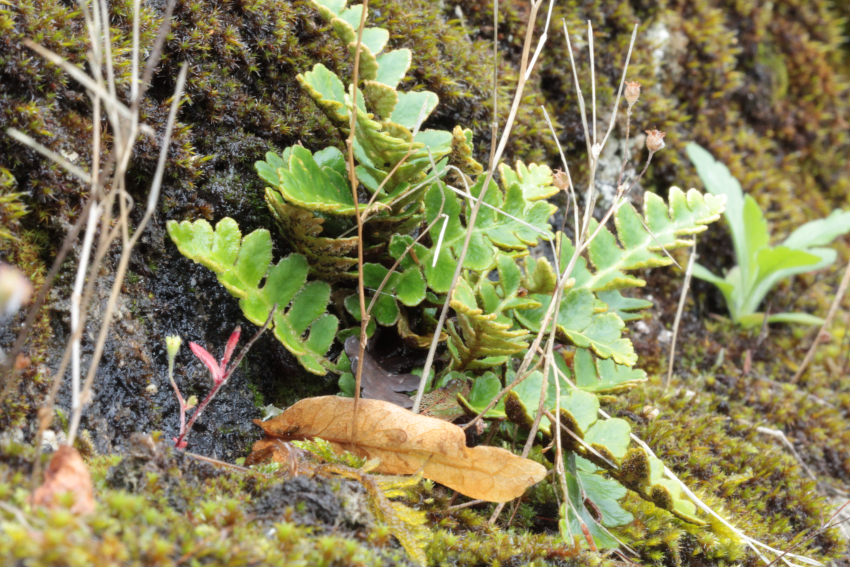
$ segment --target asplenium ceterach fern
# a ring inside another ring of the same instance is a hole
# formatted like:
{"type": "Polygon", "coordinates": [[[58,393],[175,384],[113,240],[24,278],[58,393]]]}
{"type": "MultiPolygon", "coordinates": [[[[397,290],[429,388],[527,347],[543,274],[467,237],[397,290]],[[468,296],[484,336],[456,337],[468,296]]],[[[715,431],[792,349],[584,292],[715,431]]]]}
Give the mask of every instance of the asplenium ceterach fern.
{"type": "MultiPolygon", "coordinates": [[[[824,248],[839,236],[850,232],[850,211],[835,210],[826,218],[807,223],[799,227],[780,244],[771,247],[767,221],[755,200],[751,195],[744,196],[741,186],[725,165],[717,161],[704,149],[695,143],[690,143],[686,150],[707,190],[714,195],[725,195],[727,199],[725,217],[729,225],[738,264],[720,278],[698,263],[694,265],[693,276],[718,286],[724,297],[733,321],[745,327],[762,325],[764,314],[757,311],[769,291],[781,280],[795,275],[816,271],[832,264],[838,256],[833,248],[824,248]]],[[[773,313],[768,316],[768,322],[783,322],[815,325],[824,323],[821,318],[805,313],[773,313]]]]}
{"type": "MultiPolygon", "coordinates": [[[[434,336],[436,308],[445,302],[467,233],[472,237],[462,261],[463,273],[449,300],[453,312],[441,336],[443,361],[433,381],[435,388],[446,387],[457,402],[456,413],[479,414],[510,381],[556,293],[558,275],[550,260],[530,257],[530,249],[542,242],[561,250],[557,265],[566,266],[575,252],[574,243],[549,226],[556,207],[546,200],[558,191],[551,168],[535,164],[500,165],[474,225],[470,225],[471,195],[479,195],[487,176],[472,156],[471,132],[458,126],[451,132],[420,128],[438,102],[434,93],[397,91],[412,59],[409,50],[388,50],[386,30],[365,28],[357,109],[353,109],[353,88],[320,63],[298,78],[302,86],[343,136],[350,134],[351,112],[355,112],[354,153],[364,231],[364,284],[372,304],[369,335],[378,327],[393,329],[412,348],[425,348],[434,336]]],[[[556,315],[556,361],[548,376],[534,371],[484,417],[510,421],[529,429],[537,414],[541,391],[546,393],[544,410],[555,413],[572,434],[562,441],[567,454],[569,491],[587,495],[604,514],[600,525],[576,495],[576,510],[564,508],[561,519],[566,534],[584,523],[600,548],[617,545],[604,528],[628,522],[631,516],[617,505],[626,487],[688,522],[700,523],[692,504],[681,498],[679,486],[661,479],[662,463],[630,442],[630,425],[622,419],[599,420],[599,394],[619,393],[646,381],[625,326],[652,303],[620,293],[646,284],[635,271],[673,263],[665,251],[692,245],[692,238],[723,212],[725,197],[672,188],[668,206],[660,197],[647,192],[643,215],[626,202],[616,210],[614,233],[603,226],[575,266],[556,315]]],[[[210,268],[239,302],[248,320],[260,324],[275,303],[274,334],[310,373],[341,372],[341,385],[353,393],[352,368],[344,352],[335,362],[327,357],[332,344],[359,332],[360,306],[354,287],[357,276],[356,212],[344,154],[335,146],[315,151],[300,145],[269,153],[255,167],[268,186],[264,196],[285,241],[294,252],[273,264],[269,231],[262,229],[243,237],[233,219],[222,219],[214,230],[206,221],[168,223],[169,234],[184,255],[210,268]]],[[[313,0],[318,11],[350,50],[354,50],[362,6],[347,8],[344,0],[313,0]]],[[[556,435],[548,416],[542,418],[540,431],[546,443],[556,435]]]]}

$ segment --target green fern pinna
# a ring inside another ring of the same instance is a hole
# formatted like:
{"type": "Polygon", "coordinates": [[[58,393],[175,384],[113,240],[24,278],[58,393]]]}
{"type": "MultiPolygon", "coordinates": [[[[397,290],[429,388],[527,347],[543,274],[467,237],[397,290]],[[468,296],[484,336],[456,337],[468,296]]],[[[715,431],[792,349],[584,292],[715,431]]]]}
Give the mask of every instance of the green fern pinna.
{"type": "MultiPolygon", "coordinates": [[[[630,425],[621,419],[598,420],[599,394],[619,393],[646,381],[629,338],[622,336],[627,322],[652,303],[623,296],[620,290],[646,285],[634,271],[673,263],[663,251],[692,245],[691,237],[724,212],[724,198],[671,188],[668,204],[647,192],[643,217],[628,203],[615,214],[616,235],[604,228],[575,267],[557,315],[558,362],[549,377],[535,372],[485,415],[486,420],[508,420],[527,430],[535,418],[543,382],[548,381],[546,408],[554,412],[558,400],[562,421],[573,433],[562,441],[569,457],[570,492],[583,493],[605,511],[600,525],[579,501],[581,520],[564,507],[561,520],[564,533],[577,533],[581,523],[588,525],[598,548],[618,545],[606,529],[632,520],[617,503],[627,488],[688,522],[701,523],[691,502],[682,498],[679,486],[662,478],[663,464],[641,448],[630,446],[630,425]],[[562,395],[556,401],[556,380],[562,395]]],[[[409,49],[387,50],[388,32],[370,27],[363,31],[357,108],[352,110],[353,88],[320,63],[297,80],[341,133],[347,137],[355,111],[354,153],[364,216],[364,287],[376,291],[396,260],[401,260],[372,306],[369,334],[378,326],[393,327],[411,347],[425,348],[434,336],[436,308],[444,303],[464,238],[469,201],[457,192],[479,194],[485,179],[481,165],[472,158],[471,132],[458,126],[452,132],[420,128],[437,104],[437,96],[427,91],[403,92],[396,90],[412,62],[409,49]],[[432,231],[415,242],[427,225],[432,231]]],[[[255,168],[268,185],[264,196],[282,234],[295,252],[273,264],[269,231],[262,229],[243,237],[234,220],[225,217],[214,229],[204,220],[168,223],[168,232],[182,254],[214,271],[222,284],[237,298],[248,320],[261,325],[274,304],[273,333],[311,374],[340,373],[343,390],[353,390],[350,362],[344,353],[335,362],[327,357],[332,344],[354,334],[361,315],[356,297],[357,251],[355,211],[344,155],[333,146],[314,153],[299,145],[268,155],[255,168]],[[344,295],[344,322],[326,311],[333,291],[344,295]]],[[[435,389],[460,378],[459,409],[476,416],[513,377],[516,360],[525,354],[554,295],[558,275],[550,260],[530,257],[530,248],[542,242],[558,243],[560,266],[566,266],[575,249],[566,235],[553,233],[549,221],[557,208],[545,200],[557,192],[548,166],[517,162],[514,169],[502,163],[499,169],[500,184],[491,181],[463,263],[464,273],[450,300],[455,315],[448,323],[444,340],[448,362],[432,382],[435,389]]],[[[353,53],[363,6],[345,7],[345,0],[313,0],[321,15],[353,53]]],[[[539,431],[543,438],[553,437],[552,424],[544,417],[539,431]]]]}

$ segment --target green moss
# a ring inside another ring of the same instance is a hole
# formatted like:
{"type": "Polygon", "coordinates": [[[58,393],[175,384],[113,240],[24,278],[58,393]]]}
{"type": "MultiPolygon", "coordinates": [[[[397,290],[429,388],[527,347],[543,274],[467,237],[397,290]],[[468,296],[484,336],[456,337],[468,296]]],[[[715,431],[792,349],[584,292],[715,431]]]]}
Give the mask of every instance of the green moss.
{"type": "Polygon", "coordinates": [[[176,563],[232,565],[406,565],[412,564],[391,537],[371,544],[365,542],[370,526],[358,524],[352,511],[341,508],[341,499],[350,497],[349,506],[364,506],[351,482],[338,479],[298,480],[304,498],[287,490],[277,475],[253,471],[243,472],[216,468],[192,459],[175,456],[162,444],[156,445],[139,437],[131,441],[133,457],[99,456],[89,462],[97,494],[97,511],[92,515],[77,519],[64,510],[31,509],[26,500],[29,490],[29,463],[33,450],[10,444],[0,449],[0,496],[7,505],[22,510],[30,525],[24,526],[4,510],[0,539],[0,557],[5,565],[24,557],[41,565],[112,565],[123,564],[172,565],[176,563]]]}
{"type": "MultiPolygon", "coordinates": [[[[49,312],[43,308],[35,319],[32,329],[21,354],[29,360],[22,370],[14,371],[12,386],[0,412],[0,431],[20,426],[38,407],[38,401],[45,395],[46,383],[51,371],[47,367],[46,350],[53,334],[50,324],[49,312]]],[[[0,239],[0,258],[7,262],[20,268],[33,284],[35,291],[42,287],[47,269],[40,255],[44,243],[39,233],[35,231],[26,231],[19,234],[15,240],[0,239]]],[[[17,317],[19,322],[23,322],[27,312],[25,308],[17,317]]],[[[20,328],[20,323],[9,327],[16,330],[20,328]]]]}
{"type": "Polygon", "coordinates": [[[264,397],[262,393],[252,381],[248,378],[247,385],[253,398],[254,404],[258,409],[263,409],[266,405],[264,397]]]}
{"type": "Polygon", "coordinates": [[[444,530],[436,530],[427,551],[432,565],[455,565],[463,567],[471,567],[479,565],[528,565],[532,566],[551,565],[598,567],[610,567],[614,562],[597,554],[573,550],[560,539],[547,536],[522,533],[495,531],[491,532],[485,529],[476,537],[466,534],[460,535],[444,530]]]}
{"type": "MultiPolygon", "coordinates": [[[[758,433],[749,421],[716,414],[715,409],[726,397],[710,393],[695,395],[679,391],[665,394],[659,387],[634,390],[616,405],[612,412],[623,417],[637,416],[648,403],[660,410],[660,416],[650,422],[643,418],[633,421],[634,433],[649,444],[664,463],[707,504],[749,536],[775,548],[789,549],[802,541],[821,525],[829,506],[793,458],[771,438],[758,433]]],[[[652,506],[630,496],[623,505],[636,516],[631,525],[613,530],[625,541],[639,551],[644,559],[655,562],[671,561],[675,564],[701,565],[705,561],[720,564],[745,563],[755,564],[756,558],[725,528],[718,524],[708,528],[699,528],[662,514],[652,506]]],[[[819,534],[793,552],[822,561],[837,559],[847,552],[847,544],[834,529],[819,534]]]]}
{"type": "Polygon", "coordinates": [[[390,489],[407,504],[429,511],[431,534],[426,548],[428,565],[474,566],[483,564],[566,565],[577,567],[607,567],[613,564],[599,555],[570,549],[558,534],[533,534],[516,528],[506,532],[489,526],[483,516],[469,509],[449,514],[435,511],[446,504],[445,497],[431,498],[432,483],[422,483],[414,489],[401,487],[416,483],[393,477],[370,477],[338,464],[319,465],[302,462],[302,475],[293,478],[279,465],[263,465],[243,471],[215,467],[174,453],[172,449],[150,437],[136,435],[129,440],[129,455],[94,456],[87,462],[94,481],[97,509],[95,514],[77,519],[64,510],[31,509],[27,501],[33,448],[9,443],[0,448],[0,496],[6,504],[22,511],[30,526],[24,526],[7,509],[0,511],[0,558],[7,562],[23,557],[40,565],[134,564],[171,565],[177,561],[231,565],[315,565],[319,566],[414,565],[393,536],[397,527],[375,520],[366,501],[366,493],[390,489]]]}
{"type": "Polygon", "coordinates": [[[25,194],[18,192],[14,192],[17,182],[8,169],[0,167],[0,240],[14,238],[13,233],[20,225],[19,218],[25,215],[28,212],[25,206],[21,201],[21,197],[25,194]]]}
{"type": "MultiPolygon", "coordinates": [[[[575,0],[555,5],[549,39],[527,89],[544,99],[551,117],[560,124],[559,134],[575,178],[582,178],[585,167],[577,157],[585,153],[585,143],[560,19],[565,18],[570,28],[582,86],[589,103],[589,69],[586,40],[587,20],[594,22],[598,101],[604,118],[608,113],[618,86],[633,25],[640,24],[628,78],[643,84],[642,95],[634,110],[632,134],[656,127],[667,132],[668,149],[657,154],[644,185],[662,192],[674,184],[682,187],[701,186],[682,151],[685,143],[694,139],[728,165],[748,193],[754,194],[773,221],[787,231],[848,202],[850,135],[845,125],[850,115],[850,82],[847,71],[844,33],[846,6],[831,1],[781,0],[767,4],[753,0],[731,3],[714,0],[674,0],[650,3],[609,1],[589,3],[575,0]]],[[[502,52],[517,64],[528,14],[526,4],[502,2],[499,31],[502,52]]],[[[488,0],[454,0],[447,8],[461,7],[473,38],[492,39],[492,3],[488,0]]],[[[546,11],[541,9],[537,24],[541,30],[545,22],[546,11]]],[[[617,125],[612,136],[623,137],[622,125],[617,125]]],[[[646,158],[641,151],[634,156],[637,163],[646,158]]]]}

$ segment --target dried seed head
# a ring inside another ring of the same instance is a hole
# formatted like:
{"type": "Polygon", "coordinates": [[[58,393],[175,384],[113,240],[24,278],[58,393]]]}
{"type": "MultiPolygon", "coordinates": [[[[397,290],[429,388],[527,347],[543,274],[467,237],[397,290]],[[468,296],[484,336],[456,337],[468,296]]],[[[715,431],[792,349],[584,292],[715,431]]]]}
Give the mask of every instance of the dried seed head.
{"type": "Polygon", "coordinates": [[[626,82],[625,91],[624,96],[628,103],[629,107],[632,107],[636,102],[639,99],[641,86],[639,82],[626,82]]]}
{"type": "Polygon", "coordinates": [[[569,180],[568,176],[565,171],[560,170],[556,170],[553,181],[553,185],[560,190],[567,191],[569,186],[569,180]]]}
{"type": "Polygon", "coordinates": [[[665,145],[663,138],[665,137],[666,133],[655,129],[651,130],[647,130],[646,147],[651,153],[655,153],[664,147],[665,145]]]}

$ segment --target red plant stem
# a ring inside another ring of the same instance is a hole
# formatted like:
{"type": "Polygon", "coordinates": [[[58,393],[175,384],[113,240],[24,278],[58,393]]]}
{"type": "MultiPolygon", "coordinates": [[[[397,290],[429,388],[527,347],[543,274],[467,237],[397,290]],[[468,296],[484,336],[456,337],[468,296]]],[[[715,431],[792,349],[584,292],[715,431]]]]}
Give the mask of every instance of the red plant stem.
{"type": "MultiPolygon", "coordinates": [[[[214,384],[213,388],[206,397],[193,414],[184,431],[182,425],[179,436],[175,440],[175,447],[180,448],[185,447],[186,440],[194,424],[197,419],[223,386],[226,384],[234,371],[239,365],[244,357],[259,337],[267,330],[271,323],[274,314],[277,308],[277,304],[273,304],[266,321],[263,325],[244,348],[240,352],[229,369],[222,368],[223,375],[217,381],[214,377],[214,384]]],[[[235,335],[237,341],[239,333],[241,335],[241,328],[237,327],[227,344],[225,357],[232,353],[235,348],[235,341],[231,339],[235,335]]],[[[181,422],[185,420],[185,407],[181,407],[181,422]]],[[[181,398],[181,406],[185,406],[184,405],[181,398]]]]}
{"type": "MultiPolygon", "coordinates": [[[[192,428],[196,420],[215,396],[227,380],[225,379],[220,382],[216,383],[213,388],[206,397],[193,414],[185,429],[176,440],[176,446],[180,447],[182,443],[186,442],[185,440],[192,428]]],[[[185,408],[182,412],[182,419],[185,419],[185,408]]]]}
{"type": "Polygon", "coordinates": [[[184,400],[175,382],[172,381],[172,384],[179,402],[180,410],[180,427],[178,436],[181,438],[185,431],[186,417],[186,410],[187,408],[184,400]]]}

